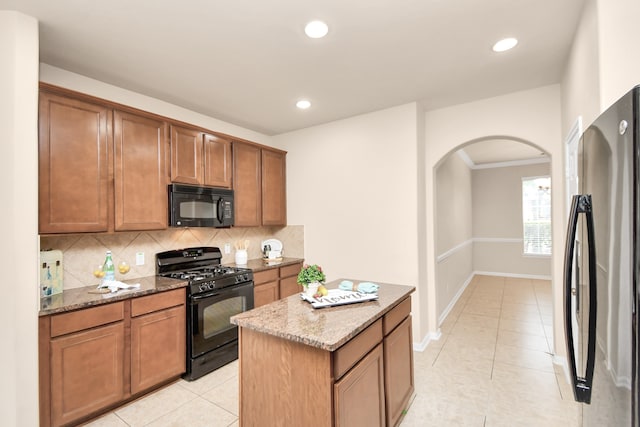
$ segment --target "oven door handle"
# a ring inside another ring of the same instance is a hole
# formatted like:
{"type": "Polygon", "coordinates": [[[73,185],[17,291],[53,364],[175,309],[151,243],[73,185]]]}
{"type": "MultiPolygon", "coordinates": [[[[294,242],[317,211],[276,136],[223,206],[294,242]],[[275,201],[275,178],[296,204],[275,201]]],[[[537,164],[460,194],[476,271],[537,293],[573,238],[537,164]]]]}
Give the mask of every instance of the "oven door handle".
{"type": "Polygon", "coordinates": [[[194,296],[191,297],[191,301],[195,303],[196,302],[209,298],[220,295],[221,293],[220,291],[216,290],[205,294],[201,294],[194,296]]]}

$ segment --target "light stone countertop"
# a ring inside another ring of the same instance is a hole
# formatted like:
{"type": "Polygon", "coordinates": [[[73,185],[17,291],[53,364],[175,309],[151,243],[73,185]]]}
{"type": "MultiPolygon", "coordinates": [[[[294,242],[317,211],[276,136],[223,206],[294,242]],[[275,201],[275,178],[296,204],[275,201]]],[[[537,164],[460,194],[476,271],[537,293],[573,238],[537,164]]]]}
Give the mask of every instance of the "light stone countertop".
{"type": "Polygon", "coordinates": [[[52,296],[41,298],[39,316],[43,316],[70,311],[132,298],[155,293],[186,287],[188,281],[177,279],[168,278],[157,276],[151,276],[128,280],[122,280],[123,283],[132,284],[140,283],[140,288],[129,290],[122,290],[112,293],[101,294],[89,293],[89,291],[96,290],[97,285],[83,287],[65,290],[61,293],[52,296]]]}
{"type": "MultiPolygon", "coordinates": [[[[334,351],[385,314],[416,290],[414,286],[399,285],[378,283],[380,287],[378,293],[378,300],[325,308],[315,309],[307,302],[301,299],[300,294],[296,294],[260,307],[236,315],[231,318],[231,322],[241,327],[330,351],[334,351]]],[[[339,279],[326,284],[327,289],[336,289],[341,281],[345,279],[339,279]]],[[[363,280],[346,279],[358,284],[363,280]]]]}
{"type": "Polygon", "coordinates": [[[271,260],[267,261],[262,259],[254,259],[248,260],[247,264],[241,265],[233,263],[226,263],[223,265],[232,267],[247,268],[251,269],[253,272],[257,272],[289,265],[300,263],[304,261],[302,258],[283,257],[280,261],[271,260]]]}

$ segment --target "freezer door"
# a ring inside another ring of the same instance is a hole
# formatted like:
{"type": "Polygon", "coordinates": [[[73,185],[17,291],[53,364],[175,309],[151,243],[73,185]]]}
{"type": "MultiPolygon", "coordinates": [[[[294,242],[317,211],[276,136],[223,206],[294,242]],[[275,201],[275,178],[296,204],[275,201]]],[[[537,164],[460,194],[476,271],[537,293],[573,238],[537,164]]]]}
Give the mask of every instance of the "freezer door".
{"type": "Polygon", "coordinates": [[[635,342],[632,329],[634,322],[634,224],[634,123],[633,98],[638,93],[630,92],[599,117],[582,135],[578,152],[579,192],[582,198],[588,196],[590,215],[578,215],[576,235],[580,246],[575,262],[579,275],[572,280],[576,305],[568,307],[574,320],[571,327],[574,345],[575,367],[574,389],[578,398],[593,369],[589,398],[583,408],[583,426],[632,426],[635,395],[635,342]]]}

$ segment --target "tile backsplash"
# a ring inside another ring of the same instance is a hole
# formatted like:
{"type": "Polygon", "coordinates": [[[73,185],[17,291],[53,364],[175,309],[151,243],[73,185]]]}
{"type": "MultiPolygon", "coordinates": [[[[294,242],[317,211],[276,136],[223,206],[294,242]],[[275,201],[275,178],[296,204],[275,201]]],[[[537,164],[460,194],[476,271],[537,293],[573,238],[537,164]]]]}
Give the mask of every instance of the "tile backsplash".
{"type": "Polygon", "coordinates": [[[64,281],[64,289],[69,289],[98,284],[99,279],[95,278],[92,273],[95,267],[103,263],[106,251],[111,249],[115,265],[125,260],[131,267],[130,272],[123,276],[116,271],[116,280],[128,280],[155,275],[155,254],[167,250],[199,246],[215,246],[220,248],[223,253],[222,263],[233,263],[235,259],[235,241],[249,240],[248,259],[261,258],[261,241],[271,238],[279,239],[283,244],[283,256],[304,258],[304,227],[295,225],[283,227],[244,227],[223,229],[207,228],[173,228],[157,231],[121,232],[110,234],[82,234],[47,236],[40,236],[40,250],[57,249],[63,251],[64,281]],[[139,251],[144,253],[144,265],[136,266],[136,255],[139,251]],[[231,254],[224,254],[224,246],[228,242],[231,246],[231,254]]]}

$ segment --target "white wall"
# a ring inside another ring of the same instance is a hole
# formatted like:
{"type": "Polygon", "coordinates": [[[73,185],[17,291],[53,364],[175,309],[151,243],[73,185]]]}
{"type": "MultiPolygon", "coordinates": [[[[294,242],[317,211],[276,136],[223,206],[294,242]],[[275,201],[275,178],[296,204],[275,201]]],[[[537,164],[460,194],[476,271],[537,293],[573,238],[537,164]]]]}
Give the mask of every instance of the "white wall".
{"type": "Polygon", "coordinates": [[[38,196],[37,177],[37,145],[38,65],[39,46],[38,41],[38,24],[35,19],[16,12],[0,11],[0,127],[0,177],[3,184],[4,207],[0,212],[0,232],[3,240],[0,257],[3,275],[0,286],[3,307],[0,311],[0,340],[3,344],[0,353],[0,376],[2,383],[0,390],[0,404],[1,424],[8,426],[38,426],[38,330],[37,326],[39,294],[38,290],[39,282],[37,264],[38,250],[37,227],[38,196]]]}
{"type": "Polygon", "coordinates": [[[638,46],[640,39],[640,26],[637,21],[640,16],[640,0],[597,0],[599,52],[600,90],[601,97],[600,102],[601,112],[606,109],[634,86],[640,84],[640,50],[638,46]]]}
{"type": "MultiPolygon", "coordinates": [[[[517,275],[527,277],[548,279],[551,274],[551,256],[527,256],[523,254],[522,178],[527,177],[546,176],[550,174],[550,166],[547,162],[537,164],[481,169],[472,171],[473,193],[473,263],[474,271],[479,273],[503,275],[517,275]]],[[[564,182],[560,182],[560,192],[564,182]]],[[[553,186],[552,193],[557,190],[553,186]]]]}
{"type": "Polygon", "coordinates": [[[436,290],[438,325],[442,322],[446,316],[473,272],[472,233],[473,216],[472,201],[472,171],[458,154],[452,154],[437,167],[436,176],[436,195],[435,212],[437,225],[435,231],[437,263],[436,282],[436,290]]]}
{"type": "MultiPolygon", "coordinates": [[[[528,141],[550,154],[552,185],[563,186],[563,160],[560,123],[560,88],[558,84],[544,87],[427,112],[425,116],[425,167],[433,173],[427,174],[426,197],[427,208],[426,223],[426,234],[432,233],[436,226],[434,209],[430,207],[435,199],[435,168],[444,157],[461,145],[474,140],[487,137],[503,137],[528,141]]],[[[554,192],[552,196],[553,245],[554,255],[552,261],[554,290],[557,303],[562,301],[561,287],[562,271],[562,256],[564,225],[562,192],[554,192]]],[[[429,295],[428,326],[430,334],[437,330],[437,324],[435,298],[435,254],[437,254],[433,239],[427,239],[427,276],[429,295]]],[[[556,340],[556,352],[564,354],[561,303],[554,306],[554,320],[556,340]]]]}
{"type": "MultiPolygon", "coordinates": [[[[287,185],[288,219],[291,224],[305,224],[305,257],[307,262],[319,264],[324,268],[329,279],[350,278],[419,286],[418,280],[417,189],[418,185],[417,132],[417,105],[413,103],[280,135],[273,138],[275,144],[288,151],[287,164],[287,185]]],[[[414,298],[414,335],[421,338],[418,319],[417,298],[414,298]]]]}
{"type": "Polygon", "coordinates": [[[599,62],[596,0],[586,0],[583,12],[574,40],[573,44],[562,79],[562,132],[563,138],[567,136],[571,128],[578,117],[582,117],[584,127],[588,126],[600,113],[599,62]]]}

